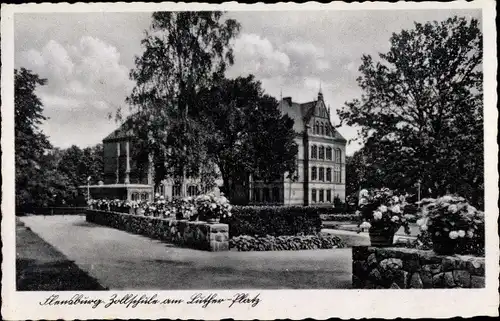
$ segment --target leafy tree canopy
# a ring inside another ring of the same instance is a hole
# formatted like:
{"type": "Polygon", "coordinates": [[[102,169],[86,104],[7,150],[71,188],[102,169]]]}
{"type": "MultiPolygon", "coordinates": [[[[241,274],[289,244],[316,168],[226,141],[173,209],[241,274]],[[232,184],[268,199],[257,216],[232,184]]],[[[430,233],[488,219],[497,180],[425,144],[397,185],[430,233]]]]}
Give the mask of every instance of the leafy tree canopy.
{"type": "Polygon", "coordinates": [[[139,147],[144,153],[136,156],[139,162],[153,161],[155,170],[155,179],[157,183],[167,175],[180,177],[198,175],[202,169],[200,165],[208,162],[204,139],[206,133],[193,116],[196,111],[196,101],[201,88],[209,87],[223,77],[226,67],[233,63],[233,52],[229,42],[238,34],[240,26],[234,19],[223,19],[223,12],[155,12],[152,16],[152,21],[150,29],[142,43],[144,50],[141,57],[136,57],[136,66],[129,76],[137,83],[127,100],[135,109],[133,125],[139,147]]]}
{"type": "Polygon", "coordinates": [[[360,127],[359,137],[364,143],[364,154],[367,158],[367,167],[380,178],[380,183],[389,187],[409,187],[421,180],[424,192],[432,196],[442,195],[448,192],[460,192],[476,204],[480,203],[484,192],[483,177],[483,106],[482,69],[482,35],[477,20],[454,17],[441,22],[415,23],[415,28],[395,34],[390,39],[391,48],[388,52],[380,55],[377,61],[369,55],[364,55],[359,70],[363,76],[358,78],[358,83],[364,93],[361,98],[348,102],[339,113],[341,122],[360,127]]]}

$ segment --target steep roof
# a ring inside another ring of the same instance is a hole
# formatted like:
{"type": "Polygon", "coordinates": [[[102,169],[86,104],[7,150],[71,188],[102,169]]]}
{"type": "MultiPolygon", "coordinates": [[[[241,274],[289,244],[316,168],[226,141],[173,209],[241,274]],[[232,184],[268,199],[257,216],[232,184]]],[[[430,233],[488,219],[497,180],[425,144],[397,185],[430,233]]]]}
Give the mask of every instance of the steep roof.
{"type": "MultiPolygon", "coordinates": [[[[291,97],[286,97],[281,100],[280,104],[280,108],[282,113],[287,115],[294,120],[294,129],[297,133],[301,133],[305,130],[305,126],[309,121],[314,113],[316,108],[318,105],[318,100],[314,100],[309,102],[301,103],[293,102],[291,97]]],[[[343,141],[347,141],[337,130],[333,128],[334,132],[333,138],[337,140],[343,141]]],[[[322,95],[318,98],[322,100],[322,95]]]]}

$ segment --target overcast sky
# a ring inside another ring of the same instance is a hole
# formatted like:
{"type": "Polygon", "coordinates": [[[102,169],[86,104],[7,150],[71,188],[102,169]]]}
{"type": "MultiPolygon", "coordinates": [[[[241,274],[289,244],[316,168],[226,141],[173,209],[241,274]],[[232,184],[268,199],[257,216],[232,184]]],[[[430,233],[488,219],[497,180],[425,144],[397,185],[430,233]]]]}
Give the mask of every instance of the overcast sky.
{"type": "MultiPolygon", "coordinates": [[[[142,52],[140,42],[150,23],[150,13],[68,13],[64,14],[15,14],[15,66],[30,69],[48,80],[48,84],[37,91],[45,106],[45,115],[49,118],[42,128],[55,146],[65,148],[74,144],[81,147],[97,144],[119,125],[106,117],[120,106],[128,109],[124,101],[134,85],[128,78],[129,70],[134,67],[134,57],[142,52]]],[[[448,10],[336,11],[317,11],[229,12],[227,16],[234,18],[242,24],[241,33],[234,42],[235,64],[228,72],[229,77],[244,76],[252,72],[261,81],[266,92],[279,99],[280,92],[298,102],[310,101],[316,98],[321,83],[326,104],[331,106],[334,125],[339,123],[336,112],[345,102],[361,96],[356,81],[362,54],[375,54],[388,51],[390,34],[412,27],[414,21],[425,23],[430,20],[442,20],[455,15],[480,18],[480,10],[448,10]]],[[[356,138],[355,128],[342,127],[338,130],[348,139],[356,138]]],[[[360,147],[355,144],[348,144],[348,155],[360,147]]]]}

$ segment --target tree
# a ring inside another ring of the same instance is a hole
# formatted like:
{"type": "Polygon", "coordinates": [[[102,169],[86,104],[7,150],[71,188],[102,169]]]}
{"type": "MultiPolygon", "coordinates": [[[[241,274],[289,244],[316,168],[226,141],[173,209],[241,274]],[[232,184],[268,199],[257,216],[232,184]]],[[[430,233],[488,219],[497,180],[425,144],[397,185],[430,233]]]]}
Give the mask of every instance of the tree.
{"type": "Polygon", "coordinates": [[[227,66],[233,64],[233,52],[229,42],[238,34],[240,26],[235,20],[229,19],[223,20],[223,12],[153,12],[151,27],[142,43],[144,50],[141,56],[135,59],[136,68],[130,72],[130,78],[137,83],[127,100],[134,109],[132,125],[136,138],[136,143],[143,152],[135,156],[137,162],[143,164],[151,160],[154,165],[156,185],[168,175],[183,180],[185,176],[199,176],[201,169],[200,165],[208,162],[204,139],[207,133],[197,120],[193,118],[196,102],[200,89],[208,87],[222,79],[227,66]]]}
{"type": "Polygon", "coordinates": [[[293,128],[293,121],[287,116],[282,116],[278,108],[278,103],[274,98],[264,94],[260,82],[255,80],[254,75],[246,77],[239,77],[235,79],[225,79],[212,88],[201,93],[198,102],[200,106],[197,117],[210,134],[207,138],[208,156],[213,159],[220,171],[224,184],[223,190],[233,201],[236,197],[235,192],[237,186],[246,187],[250,173],[266,181],[282,177],[285,172],[295,173],[297,146],[294,141],[295,135],[293,128]],[[212,108],[202,108],[208,105],[212,108]]]}
{"type": "Polygon", "coordinates": [[[75,145],[61,151],[55,151],[52,153],[54,161],[53,165],[56,167],[58,172],[67,177],[68,188],[74,193],[70,194],[68,192],[66,196],[69,202],[75,203],[80,197],[82,193],[78,186],[87,185],[87,178],[91,176],[91,181],[95,183],[103,179],[103,155],[102,144],[98,144],[98,145],[81,149],[75,145]]]}
{"type": "Polygon", "coordinates": [[[351,125],[357,125],[360,129],[360,138],[364,143],[364,153],[368,160],[368,165],[383,185],[389,187],[410,188],[420,179],[422,183],[424,195],[436,196],[451,192],[465,193],[471,202],[479,206],[484,192],[483,181],[483,133],[482,70],[482,37],[477,20],[454,17],[441,22],[415,23],[415,28],[391,35],[391,49],[376,62],[370,55],[364,55],[359,70],[363,76],[358,78],[358,84],[364,92],[360,100],[356,99],[348,103],[339,113],[342,122],[351,125]]]}
{"type": "Polygon", "coordinates": [[[36,88],[46,84],[46,80],[28,70],[23,68],[14,70],[15,82],[15,95],[14,99],[15,109],[15,159],[16,167],[15,171],[16,193],[16,206],[37,203],[37,197],[39,197],[36,186],[43,171],[43,159],[44,155],[51,146],[47,138],[40,129],[39,126],[45,118],[43,115],[43,104],[35,93],[36,88]]]}

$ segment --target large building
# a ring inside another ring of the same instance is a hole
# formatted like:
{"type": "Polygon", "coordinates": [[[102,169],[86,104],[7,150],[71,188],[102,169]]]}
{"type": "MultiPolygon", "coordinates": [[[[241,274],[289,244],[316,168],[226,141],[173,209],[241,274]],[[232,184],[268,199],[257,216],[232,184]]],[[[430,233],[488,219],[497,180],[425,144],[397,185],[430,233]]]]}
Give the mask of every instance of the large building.
{"type": "Polygon", "coordinates": [[[291,97],[286,97],[281,100],[279,107],[282,113],[287,115],[294,120],[295,140],[298,146],[296,180],[288,179],[288,173],[284,175],[283,179],[270,183],[255,181],[250,181],[250,201],[257,204],[266,203],[289,205],[305,205],[334,204],[336,197],[340,202],[345,202],[345,160],[346,140],[333,126],[330,119],[330,108],[326,106],[320,90],[317,100],[304,103],[294,102],[291,97]]]}
{"type": "MultiPolygon", "coordinates": [[[[281,100],[279,106],[282,113],[287,115],[294,120],[295,140],[298,146],[297,163],[297,170],[292,181],[287,172],[282,179],[266,183],[250,178],[248,190],[243,192],[246,196],[237,203],[290,205],[301,205],[334,204],[336,199],[345,203],[345,153],[346,141],[333,127],[330,120],[330,109],[326,107],[321,90],[317,100],[305,103],[294,102],[291,97],[286,97],[281,100]]],[[[181,191],[185,189],[187,196],[194,196],[201,192],[199,181],[191,178],[184,181],[184,186],[172,178],[165,179],[159,186],[154,187],[153,173],[150,166],[139,167],[133,160],[134,148],[132,141],[133,133],[127,121],[121,126],[103,140],[104,158],[104,180],[103,184],[88,187],[93,198],[114,198],[134,200],[146,199],[151,200],[155,193],[162,195],[168,200],[181,195],[181,191]]],[[[221,186],[223,182],[219,181],[217,186],[221,186]]]]}

